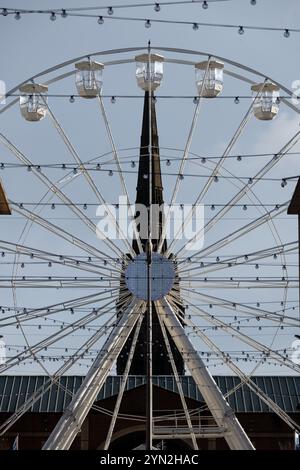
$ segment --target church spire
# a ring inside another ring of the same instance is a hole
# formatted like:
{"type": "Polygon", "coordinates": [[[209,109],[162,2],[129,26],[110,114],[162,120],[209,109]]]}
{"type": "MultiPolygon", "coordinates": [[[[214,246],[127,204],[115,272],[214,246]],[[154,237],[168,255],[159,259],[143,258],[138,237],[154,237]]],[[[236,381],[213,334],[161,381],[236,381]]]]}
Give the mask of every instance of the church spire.
{"type": "MultiPolygon", "coordinates": [[[[164,203],[163,196],[163,190],[161,170],[160,160],[159,143],[156,114],[155,99],[153,92],[149,100],[149,92],[146,90],[144,100],[143,120],[142,127],[141,142],[138,175],[136,198],[136,204],[142,204],[149,209],[149,194],[150,196],[149,186],[150,182],[149,177],[149,168],[150,158],[152,158],[152,176],[151,180],[152,186],[152,205],[162,208],[164,203]],[[149,101],[151,104],[151,114],[149,111],[149,101]],[[151,117],[151,126],[150,123],[150,115],[151,117]]],[[[158,237],[152,239],[153,251],[156,251],[160,236],[162,235],[163,221],[163,214],[161,210],[159,213],[159,226],[157,231],[158,237]]],[[[162,248],[162,253],[167,250],[166,240],[162,248]]],[[[142,245],[145,251],[146,240],[141,239],[142,245]]],[[[137,244],[134,239],[133,247],[137,253],[137,244]]]]}

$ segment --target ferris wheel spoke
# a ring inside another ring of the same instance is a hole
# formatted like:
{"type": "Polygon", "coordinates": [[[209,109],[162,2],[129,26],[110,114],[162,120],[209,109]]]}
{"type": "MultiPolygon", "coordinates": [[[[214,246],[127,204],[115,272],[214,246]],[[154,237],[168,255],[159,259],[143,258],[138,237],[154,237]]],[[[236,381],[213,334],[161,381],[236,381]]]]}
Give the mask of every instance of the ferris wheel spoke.
{"type": "Polygon", "coordinates": [[[226,434],[224,436],[228,444],[231,449],[249,450],[254,449],[248,437],[236,419],[234,419],[234,415],[229,405],[225,400],[215,381],[205,366],[203,361],[197,353],[193,345],[185,333],[182,323],[166,297],[158,302],[161,317],[169,333],[175,344],[180,351],[182,356],[188,358],[186,361],[188,368],[195,381],[197,387],[209,409],[215,421],[217,426],[224,426],[230,429],[230,435],[226,434]]]}
{"type": "MultiPolygon", "coordinates": [[[[126,198],[128,208],[133,222],[132,224],[133,230],[133,234],[137,243],[139,253],[143,253],[143,249],[139,233],[137,229],[136,220],[133,213],[128,191],[122,169],[119,156],[117,150],[114,139],[111,126],[109,122],[108,118],[101,95],[98,95],[98,101],[105,126],[107,134],[111,147],[111,151],[115,162],[117,166],[119,176],[123,193],[126,198]]],[[[133,255],[135,254],[133,249],[129,244],[129,252],[133,255]]]]}
{"type": "MultiPolygon", "coordinates": [[[[193,260],[197,255],[202,257],[207,256],[224,246],[227,246],[238,239],[248,234],[259,227],[266,223],[272,218],[276,217],[283,213],[285,213],[289,204],[289,200],[285,203],[280,205],[280,209],[275,208],[263,215],[255,219],[249,223],[241,227],[218,240],[207,247],[188,256],[187,260],[193,260]]],[[[186,260],[182,261],[178,261],[178,266],[186,262],[186,260]]]]}
{"type": "MultiPolygon", "coordinates": [[[[201,203],[201,202],[210,188],[213,182],[215,177],[217,177],[226,159],[231,152],[234,146],[237,142],[241,135],[247,124],[250,120],[252,116],[254,104],[257,97],[261,91],[261,89],[251,102],[251,104],[243,118],[234,134],[221,157],[211,173],[202,189],[194,202],[193,207],[201,203]]],[[[187,215],[169,247],[167,253],[168,255],[175,247],[176,241],[181,233],[184,233],[185,227],[187,223],[189,223],[193,215],[193,209],[191,209],[187,215]]],[[[260,88],[262,89],[264,85],[260,88]]]]}
{"type": "Polygon", "coordinates": [[[28,358],[35,357],[37,353],[44,349],[45,347],[49,348],[48,347],[67,337],[72,333],[84,327],[88,324],[105,315],[111,312],[115,313],[114,312],[115,306],[106,309],[107,306],[111,305],[111,300],[99,309],[85,316],[71,324],[68,325],[39,342],[32,346],[27,347],[26,349],[12,358],[8,359],[4,365],[0,365],[0,374],[6,371],[14,366],[19,364],[27,360],[28,358]]]}
{"type": "Polygon", "coordinates": [[[247,280],[238,280],[240,279],[232,280],[212,280],[203,280],[203,282],[197,282],[193,283],[189,282],[184,283],[182,280],[181,284],[183,290],[185,288],[194,289],[236,289],[236,288],[249,290],[254,289],[273,289],[298,288],[299,286],[298,278],[293,280],[294,279],[284,280],[279,279],[271,280],[265,280],[258,278],[259,279],[247,280]]]}
{"type": "MultiPolygon", "coordinates": [[[[183,173],[186,162],[188,158],[194,134],[196,128],[200,113],[201,106],[203,101],[203,96],[205,88],[205,83],[207,74],[208,74],[211,57],[209,56],[206,67],[201,87],[193,117],[191,125],[189,129],[188,135],[184,150],[180,164],[178,175],[177,175],[174,188],[172,194],[170,203],[169,203],[167,212],[162,229],[162,234],[158,246],[157,251],[160,253],[166,236],[166,230],[169,222],[170,214],[170,208],[176,200],[177,195],[180,188],[181,176],[183,173]]],[[[167,250],[167,254],[169,254],[169,250],[167,250]]]]}
{"type": "MultiPolygon", "coordinates": [[[[30,247],[17,243],[7,242],[9,241],[0,240],[0,250],[2,258],[7,254],[12,254],[20,256],[25,256],[32,260],[40,260],[51,266],[53,265],[61,265],[100,275],[108,276],[112,279],[119,275],[119,272],[113,268],[105,266],[100,266],[91,262],[93,260],[87,261],[64,255],[57,254],[52,252],[45,251],[30,247]]],[[[107,264],[106,260],[103,261],[107,264]]],[[[29,263],[35,263],[33,261],[29,263]]]]}
{"type": "MultiPolygon", "coordinates": [[[[0,436],[4,435],[33,405],[42,398],[53,385],[60,386],[60,377],[76,364],[80,358],[81,353],[83,353],[88,350],[98,342],[106,332],[115,325],[108,319],[103,325],[101,329],[96,331],[84,344],[75,350],[74,354],[61,366],[56,370],[54,374],[50,375],[44,384],[42,385],[28,397],[25,396],[25,400],[18,408],[0,427],[0,436]]],[[[74,395],[66,389],[71,395],[74,395]]]]}
{"type": "Polygon", "coordinates": [[[186,303],[193,309],[197,312],[201,313],[201,316],[210,323],[218,327],[232,336],[244,343],[263,353],[268,355],[268,357],[272,358],[277,362],[297,372],[300,372],[300,366],[294,363],[289,359],[261,343],[228,324],[217,318],[195,305],[189,300],[185,299],[186,303]]]}
{"type": "MultiPolygon", "coordinates": [[[[232,199],[212,218],[205,225],[201,230],[197,232],[195,236],[190,240],[190,243],[199,239],[200,236],[206,233],[218,223],[240,200],[244,196],[249,192],[247,191],[252,191],[254,186],[293,148],[300,140],[300,131],[298,131],[281,149],[261,170],[259,170],[253,178],[251,184],[248,182],[244,185],[242,189],[238,191],[232,199]]],[[[177,257],[182,252],[186,251],[186,247],[181,247],[176,253],[177,257]]],[[[199,254],[199,252],[192,255],[199,254]]]]}
{"type": "Polygon", "coordinates": [[[54,126],[58,132],[70,153],[74,159],[88,184],[97,198],[99,203],[104,205],[105,209],[109,215],[110,219],[114,226],[121,234],[121,238],[124,242],[128,250],[133,254],[132,248],[128,242],[117,221],[115,216],[110,209],[101,193],[95,183],[89,172],[85,166],[66,133],[51,109],[44,98],[40,94],[46,106],[51,120],[54,126]]]}
{"type": "Polygon", "coordinates": [[[142,302],[134,298],[123,312],[103,347],[94,361],[92,366],[70,404],[57,424],[43,447],[44,450],[57,449],[68,449],[76,436],[78,431],[78,425],[81,426],[93,403],[103,385],[121,350],[123,348],[138,320],[141,315],[140,309],[142,302]],[[70,416],[70,421],[67,417],[70,416]]]}
{"type": "Polygon", "coordinates": [[[63,312],[70,310],[72,312],[77,308],[85,306],[105,300],[112,299],[112,300],[117,297],[117,293],[113,293],[118,289],[112,289],[107,292],[98,293],[72,299],[58,303],[49,305],[45,307],[40,308],[28,309],[23,307],[22,311],[2,318],[0,323],[2,327],[10,326],[38,318],[45,318],[53,314],[63,312]],[[12,318],[16,319],[12,323],[12,318]],[[10,323],[4,323],[5,321],[10,323]]]}
{"type": "MultiPolygon", "coordinates": [[[[123,373],[119,390],[115,405],[114,410],[105,442],[104,446],[104,450],[107,450],[109,448],[111,440],[115,426],[118,414],[119,414],[120,408],[124,393],[128,378],[138,339],[142,323],[144,316],[141,311],[141,314],[138,319],[135,329],[133,338],[128,357],[125,368],[123,373]]],[[[143,302],[140,309],[145,310],[145,302],[143,302]]]]}
{"type": "Polygon", "coordinates": [[[119,278],[91,277],[71,277],[41,276],[37,277],[33,276],[18,276],[10,277],[0,276],[0,288],[20,288],[27,289],[25,288],[36,289],[96,289],[100,291],[105,291],[108,289],[119,289],[119,278]]]}
{"type": "Polygon", "coordinates": [[[248,386],[251,390],[285,422],[294,430],[298,430],[300,426],[283,410],[253,381],[249,375],[244,374],[240,368],[232,361],[230,355],[225,353],[218,347],[214,341],[213,341],[191,321],[184,317],[174,303],[171,303],[181,321],[186,325],[196,329],[195,332],[210,349],[211,351],[215,351],[219,356],[223,358],[227,366],[240,378],[241,382],[224,396],[226,399],[231,394],[244,385],[248,386]]]}
{"type": "Polygon", "coordinates": [[[240,302],[225,300],[227,299],[220,298],[214,295],[209,295],[202,292],[193,292],[199,297],[205,299],[211,305],[215,307],[221,307],[228,310],[228,309],[235,312],[235,314],[240,313],[247,313],[253,318],[261,320],[265,319],[271,321],[282,324],[283,322],[288,320],[292,322],[295,322],[294,326],[298,326],[297,323],[297,318],[283,314],[278,314],[280,313],[265,310],[258,307],[252,307],[240,302]]]}
{"type": "MultiPolygon", "coordinates": [[[[285,255],[290,254],[298,250],[298,242],[294,241],[257,251],[240,254],[236,256],[225,257],[221,260],[217,259],[216,261],[204,263],[203,258],[201,258],[201,262],[197,259],[192,261],[196,264],[200,264],[200,268],[197,266],[179,270],[180,275],[203,275],[209,273],[213,273],[220,270],[226,269],[230,269],[237,266],[246,266],[258,263],[253,263],[270,257],[276,257],[284,252],[285,255]]],[[[184,260],[188,263],[190,260],[184,260]]]]}
{"type": "Polygon", "coordinates": [[[158,318],[164,341],[166,348],[171,364],[172,369],[175,379],[180,397],[181,402],[187,424],[189,429],[192,442],[194,450],[199,450],[198,446],[189,411],[185,398],[181,380],[180,379],[172,351],[165,326],[162,320],[161,316],[162,312],[160,312],[160,307],[159,303],[155,302],[156,309],[158,312],[158,318]]]}
{"type": "Polygon", "coordinates": [[[41,170],[38,170],[34,164],[13,144],[0,132],[0,140],[5,147],[16,156],[17,159],[31,168],[31,173],[37,177],[41,182],[63,202],[87,227],[95,233],[95,234],[99,232],[101,234],[103,242],[106,243],[109,248],[119,256],[122,255],[120,248],[112,242],[106,234],[99,229],[86,215],[83,211],[76,206],[71,199],[66,196],[58,187],[55,183],[50,180],[41,170]]]}
{"type": "Polygon", "coordinates": [[[72,244],[80,248],[87,253],[91,254],[99,259],[99,255],[106,257],[113,263],[115,259],[107,253],[106,253],[91,245],[62,228],[52,223],[33,212],[9,200],[10,205],[14,208],[14,211],[22,215],[29,220],[34,223],[36,223],[44,228],[49,231],[72,244]]]}

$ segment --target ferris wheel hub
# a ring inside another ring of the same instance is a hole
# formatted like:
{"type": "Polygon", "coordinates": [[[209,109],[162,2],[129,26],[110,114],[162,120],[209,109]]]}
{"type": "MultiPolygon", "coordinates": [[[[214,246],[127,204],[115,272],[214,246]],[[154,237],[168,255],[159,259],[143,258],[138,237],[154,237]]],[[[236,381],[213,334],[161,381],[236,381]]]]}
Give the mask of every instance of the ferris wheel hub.
{"type": "MultiPolygon", "coordinates": [[[[152,253],[151,274],[151,300],[154,301],[161,299],[167,295],[173,287],[175,279],[175,266],[173,261],[158,253],[152,253]]],[[[139,299],[146,301],[148,297],[147,292],[148,270],[147,253],[141,253],[135,257],[132,261],[130,261],[125,271],[125,280],[127,287],[132,294],[139,299]]]]}

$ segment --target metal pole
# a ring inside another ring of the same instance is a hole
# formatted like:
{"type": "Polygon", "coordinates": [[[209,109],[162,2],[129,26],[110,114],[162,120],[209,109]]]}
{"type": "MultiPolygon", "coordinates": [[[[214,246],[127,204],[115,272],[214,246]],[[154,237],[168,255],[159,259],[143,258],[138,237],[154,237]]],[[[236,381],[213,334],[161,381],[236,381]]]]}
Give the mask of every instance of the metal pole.
{"type": "Polygon", "coordinates": [[[299,327],[300,325],[300,214],[298,214],[298,275],[299,293],[299,299],[298,297],[299,303],[298,311],[299,317],[299,327]]]}
{"type": "Polygon", "coordinates": [[[146,248],[147,258],[147,319],[146,323],[147,335],[147,353],[146,357],[147,367],[146,402],[146,450],[152,450],[153,418],[153,397],[152,374],[152,308],[151,291],[152,287],[151,278],[152,248],[152,114],[151,109],[152,111],[151,70],[151,55],[150,40],[148,46],[148,84],[149,82],[148,99],[149,125],[149,198],[148,221],[148,239],[146,248]]]}

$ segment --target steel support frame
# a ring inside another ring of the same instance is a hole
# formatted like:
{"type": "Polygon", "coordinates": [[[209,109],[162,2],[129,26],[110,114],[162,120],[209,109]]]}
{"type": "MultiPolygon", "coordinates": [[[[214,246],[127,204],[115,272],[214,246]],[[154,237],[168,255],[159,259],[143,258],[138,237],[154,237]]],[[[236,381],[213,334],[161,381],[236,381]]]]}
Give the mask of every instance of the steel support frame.
{"type": "Polygon", "coordinates": [[[42,450],[64,450],[69,449],[76,436],[81,429],[83,423],[100,390],[104,383],[120,352],[128,338],[138,319],[137,311],[140,314],[140,307],[142,303],[134,298],[127,309],[126,309],[98,355],[76,394],[60,419],[44,445],[42,450]]]}
{"type": "Polygon", "coordinates": [[[157,302],[158,308],[158,314],[162,316],[162,319],[167,329],[178,349],[187,360],[185,360],[186,365],[194,379],[196,384],[215,420],[218,426],[227,430],[224,436],[230,449],[235,450],[254,450],[254,447],[248,437],[235,415],[233,411],[225,399],[213,378],[202,360],[198,355],[192,344],[187,336],[185,331],[168,301],[165,298],[157,302]]]}

